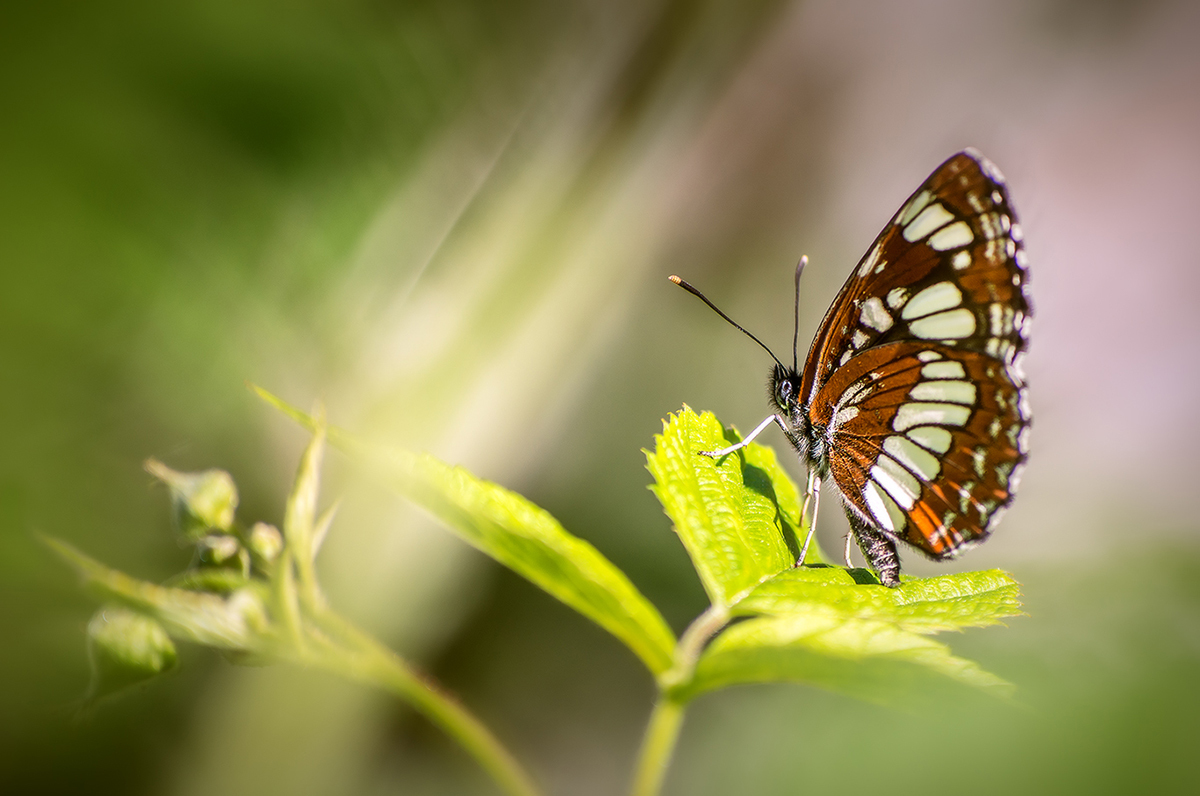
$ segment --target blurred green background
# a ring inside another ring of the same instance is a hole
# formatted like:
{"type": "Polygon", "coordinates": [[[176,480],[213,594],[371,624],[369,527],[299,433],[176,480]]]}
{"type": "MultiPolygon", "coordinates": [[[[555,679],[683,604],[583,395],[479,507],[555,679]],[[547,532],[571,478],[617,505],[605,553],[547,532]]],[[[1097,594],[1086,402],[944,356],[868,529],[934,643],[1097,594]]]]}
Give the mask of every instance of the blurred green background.
{"type": "MultiPolygon", "coordinates": [[[[1200,7],[1186,0],[966,2],[634,0],[125,2],[0,5],[0,417],[0,792],[110,794],[463,794],[495,792],[464,753],[387,697],[307,672],[233,667],[208,650],[184,650],[181,671],[76,718],[88,675],[83,630],[93,605],[31,536],[47,531],[130,573],[162,580],[189,563],[170,531],[165,497],[140,467],[151,454],[179,469],[228,468],[242,489],[241,519],[277,521],[305,435],[250,397],[249,379],[302,406],[324,399],[332,420],[382,441],[427,449],[529,496],[619,564],[679,630],[705,606],[702,590],[651,494],[640,450],[683,401],[747,429],[763,417],[766,355],[664,279],[680,272],[778,350],[791,334],[791,268],[801,253],[811,256],[802,302],[802,342],[877,230],[935,165],[973,144],[1005,169],[1026,233],[1038,314],[1029,366],[1037,423],[1023,492],[993,541],[948,567],[906,558],[911,573],[1004,566],[1026,585],[1028,618],[950,639],[956,650],[1020,685],[1022,706],[944,705],[909,716],[793,685],[737,689],[701,699],[690,714],[666,791],[673,794],[844,792],[1192,793],[1191,753],[1200,737],[1200,524],[1195,509],[1200,393],[1200,257],[1194,241],[1200,209],[1200,7]]],[[[333,458],[326,495],[348,498],[319,564],[332,603],[444,682],[498,732],[553,794],[622,792],[653,696],[651,679],[615,640],[389,498],[350,479],[333,458]]],[[[819,536],[837,551],[843,529],[829,509],[819,536]]]]}

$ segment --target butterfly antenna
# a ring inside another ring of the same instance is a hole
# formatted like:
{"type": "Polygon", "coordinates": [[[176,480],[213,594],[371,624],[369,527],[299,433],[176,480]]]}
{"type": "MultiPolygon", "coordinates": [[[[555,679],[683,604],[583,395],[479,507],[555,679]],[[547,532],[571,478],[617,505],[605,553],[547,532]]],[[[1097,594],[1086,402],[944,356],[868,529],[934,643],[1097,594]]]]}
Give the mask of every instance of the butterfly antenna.
{"type": "Polygon", "coordinates": [[[797,347],[798,343],[799,306],[801,274],[808,262],[807,255],[803,255],[799,261],[795,273],[795,298],[794,321],[793,350],[793,371],[798,369],[797,347]]]}
{"type": "Polygon", "coordinates": [[[670,281],[686,290],[700,299],[725,320],[753,340],[769,354],[780,367],[786,367],[764,343],[751,333],[730,318],[697,289],[676,275],[672,275],[668,277],[670,281]]]}

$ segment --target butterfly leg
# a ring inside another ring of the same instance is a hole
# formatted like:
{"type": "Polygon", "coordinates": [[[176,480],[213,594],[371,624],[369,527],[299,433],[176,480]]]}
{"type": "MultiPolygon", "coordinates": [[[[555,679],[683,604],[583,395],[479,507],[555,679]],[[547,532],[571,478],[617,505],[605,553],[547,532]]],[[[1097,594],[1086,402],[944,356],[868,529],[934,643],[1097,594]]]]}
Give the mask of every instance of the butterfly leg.
{"type": "Polygon", "coordinates": [[[802,528],[808,513],[808,506],[812,503],[812,514],[808,524],[808,531],[796,564],[797,567],[803,566],[812,539],[814,534],[819,506],[820,489],[821,481],[814,468],[810,468],[805,499],[802,505],[800,517],[802,528]]]}
{"type": "Polygon", "coordinates": [[[900,561],[895,543],[885,535],[851,513],[847,512],[853,533],[868,564],[877,573],[882,584],[892,588],[899,586],[900,561]]]}
{"type": "Polygon", "coordinates": [[[765,419],[749,434],[739,442],[726,448],[711,452],[707,451],[700,451],[698,455],[703,455],[715,459],[720,458],[738,450],[746,446],[751,442],[768,426],[773,422],[779,425],[784,432],[788,433],[787,427],[781,417],[777,414],[773,414],[765,419]]]}
{"type": "Polygon", "coordinates": [[[854,534],[849,531],[846,535],[844,554],[844,559],[847,569],[852,568],[851,555],[852,540],[854,539],[854,534]]]}

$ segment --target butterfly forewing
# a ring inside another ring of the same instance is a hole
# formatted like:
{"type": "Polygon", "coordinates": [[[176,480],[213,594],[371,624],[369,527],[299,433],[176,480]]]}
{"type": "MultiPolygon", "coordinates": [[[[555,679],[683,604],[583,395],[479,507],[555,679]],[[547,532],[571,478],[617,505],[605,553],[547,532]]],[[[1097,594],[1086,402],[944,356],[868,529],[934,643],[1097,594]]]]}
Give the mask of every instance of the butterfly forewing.
{"type": "Polygon", "coordinates": [[[986,536],[1012,498],[1025,457],[1029,418],[1020,360],[1026,345],[1030,315],[1021,233],[1002,176],[986,159],[969,149],[945,161],[899,209],[853,272],[823,320],[806,361],[801,388],[814,429],[823,429],[829,470],[850,511],[893,538],[906,541],[937,559],[951,556],[986,536]]]}
{"type": "Polygon", "coordinates": [[[969,150],[951,157],[909,198],[877,238],[841,290],[820,325],[806,361],[801,394],[812,404],[817,391],[836,369],[858,353],[876,345],[908,339],[934,342],[983,353],[1006,362],[1015,362],[1025,347],[1030,315],[1021,232],[1000,172],[979,154],[969,150]]]}

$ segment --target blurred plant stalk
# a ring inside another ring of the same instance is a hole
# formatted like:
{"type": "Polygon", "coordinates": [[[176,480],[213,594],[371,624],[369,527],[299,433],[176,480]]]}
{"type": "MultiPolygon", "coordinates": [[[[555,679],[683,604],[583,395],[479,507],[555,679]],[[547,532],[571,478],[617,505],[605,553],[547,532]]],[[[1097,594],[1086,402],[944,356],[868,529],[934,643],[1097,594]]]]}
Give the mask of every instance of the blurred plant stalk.
{"type": "Polygon", "coordinates": [[[305,451],[287,504],[282,534],[261,522],[240,534],[233,517],[238,497],[232,479],[221,470],[181,474],[152,459],[146,468],[170,487],[178,531],[197,548],[196,566],[165,586],[139,580],[107,567],[60,540],[45,537],[46,544],[83,577],[86,586],[106,603],[89,624],[89,650],[94,669],[89,703],[175,667],[176,657],[172,637],[222,650],[234,663],[285,663],[320,670],[389,692],[414,708],[471,754],[503,792],[517,796],[537,796],[532,781],[490,731],[458,702],[394,652],[328,607],[314,573],[313,561],[333,519],[337,504],[318,516],[319,473],[326,437],[322,420],[305,451]]]}

